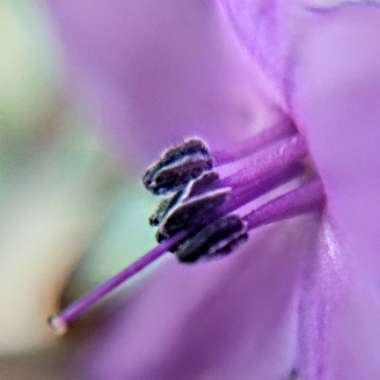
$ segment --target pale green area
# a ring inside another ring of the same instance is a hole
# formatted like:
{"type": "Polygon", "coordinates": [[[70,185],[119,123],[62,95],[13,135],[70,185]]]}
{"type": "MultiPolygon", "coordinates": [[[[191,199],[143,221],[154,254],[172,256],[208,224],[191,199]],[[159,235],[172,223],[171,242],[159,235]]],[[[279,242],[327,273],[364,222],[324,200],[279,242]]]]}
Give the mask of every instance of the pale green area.
{"type": "MultiPolygon", "coordinates": [[[[57,341],[47,327],[46,320],[48,315],[56,312],[61,299],[77,298],[89,289],[113,275],[142,255],[154,245],[154,231],[148,224],[148,218],[158,201],[144,190],[139,179],[129,174],[127,163],[117,162],[111,151],[97,134],[97,120],[87,112],[87,107],[68,93],[64,80],[62,55],[58,43],[45,12],[38,1],[22,0],[0,0],[0,287],[0,323],[2,332],[0,338],[0,379],[26,379],[75,380],[70,370],[71,350],[65,349],[65,340],[57,341]]],[[[122,296],[154,269],[154,265],[124,287],[122,296]]],[[[109,304],[99,306],[98,311],[106,311],[109,304]]],[[[80,325],[73,333],[82,334],[80,325]]]]}
{"type": "Polygon", "coordinates": [[[0,45],[1,49],[0,70],[0,131],[2,138],[0,143],[4,143],[6,139],[21,139],[30,133],[32,128],[49,108],[61,79],[59,73],[58,57],[55,48],[56,44],[50,32],[46,17],[35,1],[25,0],[1,0],[0,5],[1,22],[0,27],[0,45]]]}
{"type": "MultiPolygon", "coordinates": [[[[3,332],[0,338],[0,379],[4,377],[2,357],[21,352],[35,354],[37,359],[39,349],[48,346],[52,339],[45,325],[48,310],[52,311],[64,294],[76,298],[84,292],[122,269],[154,245],[154,232],[148,225],[147,218],[157,201],[143,189],[138,178],[130,176],[126,163],[119,163],[97,134],[96,121],[79,100],[71,98],[65,87],[62,57],[59,46],[44,10],[38,1],[22,0],[1,0],[0,6],[0,237],[0,307],[13,313],[0,313],[0,323],[3,332]],[[29,316],[27,324],[22,316],[29,316]]],[[[50,373],[48,379],[63,379],[58,369],[54,378],[50,373]]],[[[18,373],[14,378],[25,378],[33,373],[26,370],[27,375],[18,373]]],[[[44,373],[44,365],[35,367],[44,373]]]]}
{"type": "Polygon", "coordinates": [[[133,261],[141,256],[155,245],[154,235],[154,231],[149,225],[147,221],[151,212],[157,204],[157,200],[145,192],[140,184],[135,181],[125,183],[115,198],[106,218],[105,222],[101,227],[97,237],[93,243],[89,248],[89,251],[78,268],[78,271],[73,278],[74,282],[83,292],[108,278],[110,274],[114,274],[118,272],[133,261]]]}

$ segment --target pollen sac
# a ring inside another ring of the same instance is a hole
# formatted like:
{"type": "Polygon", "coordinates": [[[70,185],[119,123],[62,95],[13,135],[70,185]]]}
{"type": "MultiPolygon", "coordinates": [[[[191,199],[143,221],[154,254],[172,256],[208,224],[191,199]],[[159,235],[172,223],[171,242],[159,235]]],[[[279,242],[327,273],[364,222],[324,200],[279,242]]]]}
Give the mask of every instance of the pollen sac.
{"type": "Polygon", "coordinates": [[[219,176],[216,172],[210,171],[205,172],[198,178],[189,182],[185,189],[178,191],[172,196],[168,198],[163,199],[159,204],[155,212],[150,216],[149,220],[150,226],[158,226],[163,221],[170,211],[180,203],[185,201],[196,195],[206,191],[208,187],[209,187],[219,179],[219,176]]]}
{"type": "Polygon", "coordinates": [[[184,196],[185,198],[189,198],[196,195],[200,194],[204,192],[211,186],[216,183],[219,178],[219,174],[216,172],[212,171],[208,171],[203,173],[198,178],[190,182],[187,187],[184,196]]]}
{"type": "Polygon", "coordinates": [[[244,242],[248,239],[248,233],[245,224],[239,216],[235,215],[229,215],[220,219],[219,219],[205,227],[177,247],[175,253],[180,262],[189,263],[195,262],[201,258],[208,259],[229,254],[240,244],[244,242]]]}
{"type": "Polygon", "coordinates": [[[170,211],[172,209],[178,204],[183,195],[183,191],[179,191],[172,196],[172,197],[164,199],[160,202],[156,210],[152,214],[149,218],[149,222],[151,226],[157,226],[163,221],[166,216],[170,211]]]}
{"type": "Polygon", "coordinates": [[[145,187],[155,195],[163,195],[171,192],[175,192],[184,189],[187,184],[192,180],[197,178],[204,172],[211,169],[213,165],[213,161],[208,148],[202,140],[196,138],[187,140],[180,145],[171,148],[164,152],[160,159],[149,167],[146,171],[143,177],[143,183],[145,187]]]}
{"type": "Polygon", "coordinates": [[[198,196],[192,197],[182,203],[180,203],[170,211],[162,222],[156,236],[159,243],[173,236],[177,233],[185,229],[190,229],[203,224],[214,217],[217,210],[226,200],[231,190],[230,188],[222,188],[204,193],[198,196]]]}

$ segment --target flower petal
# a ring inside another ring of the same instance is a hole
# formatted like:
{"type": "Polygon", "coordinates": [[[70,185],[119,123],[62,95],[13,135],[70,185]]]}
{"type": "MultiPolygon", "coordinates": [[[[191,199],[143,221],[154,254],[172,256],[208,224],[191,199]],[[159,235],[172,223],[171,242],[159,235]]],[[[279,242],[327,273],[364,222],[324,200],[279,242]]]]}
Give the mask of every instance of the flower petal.
{"type": "Polygon", "coordinates": [[[85,371],[92,380],[109,378],[116,379],[208,379],[255,378],[266,380],[283,378],[291,372],[295,361],[296,347],[296,300],[295,293],[300,263],[305,256],[312,254],[312,245],[318,223],[313,217],[303,217],[298,220],[256,231],[249,248],[221,261],[191,267],[179,265],[172,257],[168,257],[167,265],[132,299],[111,319],[106,327],[100,330],[97,338],[89,343],[88,354],[91,358],[92,367],[86,366],[85,371]]]}
{"type": "MultiPolygon", "coordinates": [[[[380,312],[379,273],[380,235],[378,229],[380,174],[380,155],[378,145],[380,138],[380,48],[377,40],[380,30],[380,9],[348,5],[327,13],[317,13],[304,31],[304,41],[299,47],[297,57],[293,62],[294,76],[291,104],[298,123],[306,133],[313,158],[324,182],[328,200],[328,210],[333,220],[340,247],[332,260],[328,255],[329,250],[323,249],[319,259],[321,263],[315,265],[314,281],[304,298],[303,307],[303,350],[306,354],[301,361],[302,372],[305,379],[374,379],[380,377],[380,366],[375,353],[379,350],[380,330],[378,319],[380,312]],[[342,264],[337,269],[337,256],[342,264]]],[[[330,239],[330,248],[335,246],[330,239]]]]}
{"type": "Polygon", "coordinates": [[[282,94],[284,99],[284,94],[287,90],[289,79],[286,74],[292,61],[294,41],[298,40],[302,35],[303,29],[308,17],[308,12],[305,6],[305,2],[301,0],[219,0],[223,5],[230,20],[241,42],[245,46],[268,76],[274,83],[282,94]]]}
{"type": "Polygon", "coordinates": [[[263,106],[261,93],[257,96],[259,84],[258,76],[249,59],[241,50],[229,29],[221,22],[220,13],[215,4],[201,0],[182,1],[168,0],[157,2],[146,0],[112,0],[105,2],[101,0],[84,1],[68,0],[63,1],[47,0],[57,23],[77,79],[84,88],[103,117],[105,135],[123,156],[133,161],[151,161],[164,147],[189,135],[199,134],[215,145],[225,145],[226,141],[241,138],[251,133],[253,122],[259,118],[263,106]]]}
{"type": "Polygon", "coordinates": [[[320,1],[271,1],[225,0],[230,15],[241,39],[280,88],[299,126],[306,134],[314,161],[324,182],[328,200],[328,211],[333,219],[334,233],[322,231],[320,254],[316,256],[307,273],[301,307],[301,375],[303,379],[371,379],[380,377],[380,366],[374,353],[378,351],[380,302],[378,277],[380,240],[378,230],[380,169],[380,156],[378,146],[380,134],[380,46],[377,41],[380,31],[380,11],[377,1],[336,1],[328,7],[320,1]]]}
{"type": "Polygon", "coordinates": [[[361,8],[352,6],[319,17],[306,33],[305,42],[300,49],[295,67],[294,86],[292,105],[299,125],[305,130],[313,158],[323,179],[328,197],[329,210],[344,240],[353,252],[360,256],[359,261],[371,260],[369,267],[379,262],[380,235],[378,231],[378,217],[380,213],[379,193],[380,183],[380,155],[379,151],[380,131],[380,47],[377,40],[380,30],[380,9],[361,8]]]}
{"type": "Polygon", "coordinates": [[[302,380],[332,380],[339,379],[350,380],[379,378],[380,368],[377,355],[380,335],[380,326],[378,322],[378,317],[380,313],[380,303],[378,279],[369,276],[368,272],[360,266],[353,266],[346,256],[350,251],[336,240],[336,234],[329,222],[325,222],[321,231],[319,248],[310,259],[306,266],[301,295],[299,342],[299,375],[302,380]]]}

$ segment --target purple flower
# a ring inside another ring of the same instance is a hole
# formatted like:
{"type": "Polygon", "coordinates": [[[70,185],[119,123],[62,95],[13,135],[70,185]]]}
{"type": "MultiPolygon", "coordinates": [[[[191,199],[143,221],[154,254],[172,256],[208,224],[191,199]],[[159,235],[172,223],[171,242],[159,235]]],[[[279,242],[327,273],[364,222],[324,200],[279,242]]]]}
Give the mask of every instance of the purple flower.
{"type": "Polygon", "coordinates": [[[245,247],[224,260],[183,267],[171,259],[144,284],[88,344],[87,353],[91,360],[86,369],[90,379],[290,379],[298,373],[299,379],[375,379],[380,377],[377,350],[380,339],[379,257],[380,235],[378,231],[380,168],[378,144],[380,137],[380,47],[376,40],[380,30],[380,11],[376,2],[269,0],[223,0],[222,4],[242,45],[241,51],[222,27],[213,4],[194,0],[182,4],[166,1],[157,6],[145,1],[124,3],[115,0],[111,3],[89,2],[86,19],[76,19],[81,13],[76,2],[54,3],[70,51],[81,63],[78,67],[95,86],[107,110],[110,134],[124,152],[132,148],[126,137],[129,132],[133,141],[146,138],[139,151],[157,150],[152,129],[157,128],[160,142],[170,142],[182,135],[198,134],[217,146],[227,146],[231,135],[240,140],[247,136],[250,118],[239,117],[239,106],[246,111],[250,99],[257,122],[264,109],[265,124],[271,124],[273,119],[290,118],[307,142],[311,158],[323,182],[327,201],[322,215],[315,212],[253,231],[245,247]],[[238,102],[228,91],[234,83],[245,90],[238,102]],[[215,42],[226,43],[226,56],[221,64],[215,42]],[[172,73],[162,82],[160,63],[172,73]],[[252,85],[252,97],[247,96],[244,78],[252,85]],[[129,129],[121,116],[134,115],[129,129]],[[251,53],[251,67],[247,67],[245,48],[251,53]],[[183,92],[176,87],[177,80],[183,80],[183,92]],[[194,21],[195,31],[183,24],[194,21]],[[214,101],[219,100],[210,107],[204,107],[204,102],[214,101]],[[261,71],[265,79],[253,78],[261,71]],[[128,14],[133,27],[126,23],[128,14]]]}

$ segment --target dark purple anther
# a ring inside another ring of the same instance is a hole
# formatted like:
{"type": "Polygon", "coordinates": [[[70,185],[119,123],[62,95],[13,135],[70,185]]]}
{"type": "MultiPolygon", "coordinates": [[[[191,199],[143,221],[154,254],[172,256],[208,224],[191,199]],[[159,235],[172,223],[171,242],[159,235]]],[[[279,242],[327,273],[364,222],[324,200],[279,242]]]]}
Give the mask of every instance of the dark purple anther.
{"type": "Polygon", "coordinates": [[[215,221],[204,228],[181,244],[179,246],[175,253],[179,261],[185,263],[193,263],[202,258],[208,259],[219,256],[226,255],[232,252],[234,248],[248,239],[248,234],[244,223],[240,217],[236,215],[229,215],[215,221]]]}
{"type": "Polygon", "coordinates": [[[179,203],[183,195],[183,191],[179,191],[172,196],[173,197],[163,199],[159,204],[156,210],[152,214],[149,218],[149,222],[151,226],[159,226],[160,224],[171,210],[179,203]]]}
{"type": "Polygon", "coordinates": [[[211,171],[208,171],[203,173],[200,177],[194,180],[190,181],[184,189],[179,191],[173,195],[169,198],[163,199],[159,204],[155,212],[150,216],[149,221],[150,225],[155,226],[159,226],[161,223],[170,212],[181,203],[185,202],[192,197],[203,192],[204,191],[219,179],[219,175],[215,172],[211,171]]]}
{"type": "Polygon", "coordinates": [[[155,195],[161,195],[182,190],[186,186],[188,182],[200,176],[203,172],[211,169],[213,165],[211,156],[206,145],[202,140],[193,138],[186,141],[182,144],[169,149],[165,152],[158,161],[148,168],[143,177],[143,185],[155,195]]]}
{"type": "Polygon", "coordinates": [[[195,196],[182,203],[180,203],[172,210],[168,214],[161,224],[157,234],[157,240],[160,242],[173,236],[177,233],[185,229],[192,229],[192,228],[205,223],[212,218],[213,212],[225,202],[231,189],[229,188],[224,188],[215,190],[204,193],[198,196],[195,196]]]}

